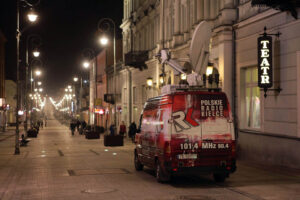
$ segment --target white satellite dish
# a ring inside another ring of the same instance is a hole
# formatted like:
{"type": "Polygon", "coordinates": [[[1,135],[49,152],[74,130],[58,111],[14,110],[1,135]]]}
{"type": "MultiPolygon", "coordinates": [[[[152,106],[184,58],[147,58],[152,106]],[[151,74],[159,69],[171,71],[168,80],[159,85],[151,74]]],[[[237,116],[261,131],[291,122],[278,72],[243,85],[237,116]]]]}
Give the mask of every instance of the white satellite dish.
{"type": "Polygon", "coordinates": [[[193,70],[197,75],[201,75],[205,73],[206,67],[208,63],[209,53],[209,48],[210,40],[212,32],[212,24],[206,21],[202,21],[196,28],[193,35],[190,48],[190,61],[192,65],[193,70]]]}

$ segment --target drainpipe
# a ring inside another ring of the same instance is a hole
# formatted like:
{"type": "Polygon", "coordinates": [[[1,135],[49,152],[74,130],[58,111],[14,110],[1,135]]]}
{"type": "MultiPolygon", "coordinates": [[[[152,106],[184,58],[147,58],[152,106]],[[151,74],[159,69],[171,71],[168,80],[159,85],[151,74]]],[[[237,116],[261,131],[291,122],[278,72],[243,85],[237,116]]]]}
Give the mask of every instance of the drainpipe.
{"type": "MultiPolygon", "coordinates": [[[[234,23],[236,23],[238,21],[239,11],[240,10],[236,9],[236,18],[234,22],[233,21],[232,32],[232,55],[233,69],[232,74],[233,72],[232,81],[233,81],[232,88],[233,94],[232,92],[233,98],[232,112],[233,114],[234,124],[235,138],[238,139],[238,120],[236,99],[237,95],[236,88],[237,88],[236,77],[237,73],[236,72],[237,63],[236,65],[236,28],[234,27],[234,23]]],[[[235,6],[239,5],[239,0],[236,5],[235,6]]]]}
{"type": "Polygon", "coordinates": [[[131,125],[132,119],[132,73],[128,66],[124,66],[128,73],[128,82],[129,80],[128,87],[128,91],[129,99],[128,97],[129,103],[128,101],[129,106],[128,111],[129,109],[129,122],[131,125]]]}

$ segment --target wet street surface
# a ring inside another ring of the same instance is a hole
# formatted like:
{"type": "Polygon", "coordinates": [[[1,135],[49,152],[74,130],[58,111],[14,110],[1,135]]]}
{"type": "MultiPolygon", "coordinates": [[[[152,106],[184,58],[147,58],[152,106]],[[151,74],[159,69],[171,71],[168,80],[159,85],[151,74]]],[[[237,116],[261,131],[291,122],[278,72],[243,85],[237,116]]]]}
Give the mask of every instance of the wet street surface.
{"type": "Polygon", "coordinates": [[[211,176],[191,177],[177,177],[170,183],[165,184],[157,183],[153,171],[147,168],[140,172],[135,171],[133,163],[133,152],[134,146],[127,138],[123,147],[104,147],[102,134],[100,139],[88,140],[77,132],[72,136],[70,131],[67,127],[60,125],[56,120],[49,120],[48,127],[41,129],[37,138],[32,138],[27,147],[21,147],[21,155],[13,155],[14,149],[14,139],[12,130],[5,133],[0,133],[0,200],[8,200],[65,199],[129,199],[162,200],[199,200],[232,199],[258,200],[269,199],[300,199],[300,173],[296,171],[291,171],[255,164],[251,164],[244,162],[238,162],[238,170],[222,184],[215,183],[211,176]]]}

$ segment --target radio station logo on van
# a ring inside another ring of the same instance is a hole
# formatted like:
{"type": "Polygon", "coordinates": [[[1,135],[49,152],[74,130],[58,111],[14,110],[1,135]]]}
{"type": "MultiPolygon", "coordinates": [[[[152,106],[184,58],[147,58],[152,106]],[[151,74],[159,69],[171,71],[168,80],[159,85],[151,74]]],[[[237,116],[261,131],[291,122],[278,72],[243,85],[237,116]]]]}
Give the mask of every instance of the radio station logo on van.
{"type": "Polygon", "coordinates": [[[192,107],[188,109],[186,113],[183,111],[178,111],[173,113],[172,116],[174,120],[174,125],[176,132],[178,132],[189,129],[193,127],[196,127],[200,125],[199,123],[200,119],[206,118],[209,117],[224,117],[224,106],[223,102],[225,102],[221,99],[216,99],[218,100],[200,100],[200,115],[198,119],[193,118],[193,112],[194,108],[192,107]]]}

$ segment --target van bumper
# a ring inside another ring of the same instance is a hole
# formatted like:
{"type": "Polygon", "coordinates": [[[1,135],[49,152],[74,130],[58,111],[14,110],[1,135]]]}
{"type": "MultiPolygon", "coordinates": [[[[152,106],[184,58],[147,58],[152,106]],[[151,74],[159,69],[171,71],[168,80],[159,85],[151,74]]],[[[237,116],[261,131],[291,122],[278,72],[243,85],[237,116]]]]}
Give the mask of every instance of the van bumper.
{"type": "Polygon", "coordinates": [[[237,167],[236,166],[236,161],[234,160],[233,159],[230,166],[203,166],[185,167],[175,167],[177,168],[172,167],[170,162],[165,162],[165,167],[166,171],[174,175],[188,175],[203,174],[220,173],[224,173],[229,174],[235,172],[237,167]]]}

